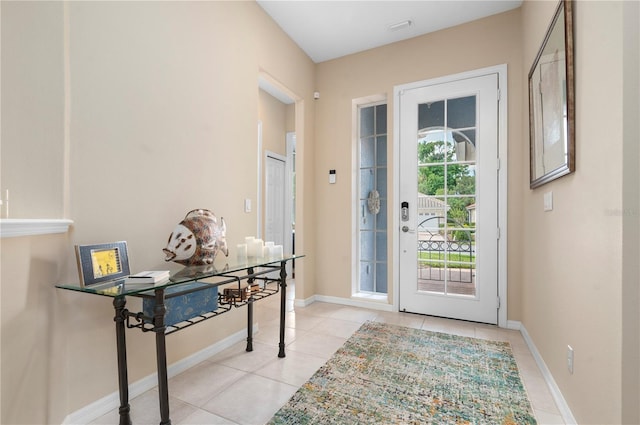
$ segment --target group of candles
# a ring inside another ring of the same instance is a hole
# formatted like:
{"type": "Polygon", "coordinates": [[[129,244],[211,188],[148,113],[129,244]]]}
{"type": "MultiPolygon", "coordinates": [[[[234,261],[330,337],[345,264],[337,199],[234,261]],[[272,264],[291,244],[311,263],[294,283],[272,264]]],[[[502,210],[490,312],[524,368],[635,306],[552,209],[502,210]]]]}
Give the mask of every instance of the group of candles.
{"type": "Polygon", "coordinates": [[[262,258],[270,260],[273,259],[279,259],[283,258],[283,245],[275,245],[274,242],[263,242],[263,240],[252,237],[245,237],[245,244],[237,244],[237,252],[238,262],[242,263],[246,262],[248,258],[262,258]]]}

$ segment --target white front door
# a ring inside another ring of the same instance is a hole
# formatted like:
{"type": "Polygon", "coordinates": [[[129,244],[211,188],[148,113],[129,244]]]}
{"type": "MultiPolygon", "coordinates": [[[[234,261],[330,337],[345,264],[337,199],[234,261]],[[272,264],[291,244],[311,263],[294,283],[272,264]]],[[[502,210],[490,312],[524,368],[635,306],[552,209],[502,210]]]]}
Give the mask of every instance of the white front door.
{"type": "Polygon", "coordinates": [[[400,285],[399,306],[402,311],[495,324],[498,318],[498,73],[447,82],[439,82],[401,91],[399,101],[400,165],[400,192],[399,267],[400,285]]]}

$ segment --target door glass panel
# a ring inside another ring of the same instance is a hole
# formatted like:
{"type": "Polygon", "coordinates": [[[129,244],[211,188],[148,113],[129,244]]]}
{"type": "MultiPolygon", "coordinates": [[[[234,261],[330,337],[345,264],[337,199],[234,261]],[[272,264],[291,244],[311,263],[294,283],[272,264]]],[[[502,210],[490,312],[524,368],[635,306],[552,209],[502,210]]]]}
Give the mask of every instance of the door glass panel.
{"type": "Polygon", "coordinates": [[[445,131],[437,130],[426,130],[420,133],[419,133],[418,156],[418,164],[440,163],[444,163],[446,154],[445,143],[445,131]]]}
{"type": "Polygon", "coordinates": [[[375,269],[376,277],[376,285],[375,292],[382,293],[387,293],[388,288],[387,287],[387,262],[377,262],[376,265],[376,271],[375,269]]]}
{"type": "Polygon", "coordinates": [[[374,261],[374,234],[376,233],[369,231],[361,231],[360,238],[360,259],[363,261],[374,261]]]}
{"type": "Polygon", "coordinates": [[[387,198],[387,172],[386,168],[376,168],[376,185],[380,198],[387,198]]]}
{"type": "Polygon", "coordinates": [[[368,137],[370,138],[365,138],[361,140],[360,166],[361,168],[370,167],[374,167],[375,154],[374,137],[368,137]]]}
{"type": "Polygon", "coordinates": [[[380,203],[380,208],[378,213],[375,217],[376,223],[376,229],[379,231],[386,231],[387,227],[387,201],[381,198],[380,203]]]}
{"type": "Polygon", "coordinates": [[[360,136],[361,138],[374,135],[374,125],[375,121],[374,114],[375,114],[374,107],[368,107],[360,109],[360,136]]]}
{"type": "Polygon", "coordinates": [[[360,264],[360,291],[374,291],[374,263],[361,261],[360,264]]]}
{"type": "Polygon", "coordinates": [[[374,169],[361,169],[360,172],[360,199],[367,199],[370,193],[374,188],[374,169]]]}
{"type": "Polygon", "coordinates": [[[430,129],[439,127],[442,128],[445,124],[445,117],[444,113],[445,109],[445,101],[437,101],[418,105],[419,111],[418,119],[419,125],[418,124],[419,129],[430,129]]]}
{"type": "Polygon", "coordinates": [[[447,186],[447,194],[452,195],[475,195],[476,191],[476,165],[457,163],[459,164],[453,164],[448,166],[448,172],[449,182],[447,186]]]}
{"type": "Polygon", "coordinates": [[[456,156],[455,160],[460,161],[476,161],[476,132],[474,128],[470,130],[457,130],[452,132],[452,136],[455,144],[455,152],[456,156]]]}
{"type": "Polygon", "coordinates": [[[476,151],[474,143],[473,144],[469,136],[475,138],[475,133],[472,131],[456,131],[451,131],[452,138],[448,142],[447,146],[448,150],[448,161],[457,162],[475,162],[476,158],[476,151]]]}
{"type": "Polygon", "coordinates": [[[376,166],[387,166],[387,154],[386,150],[387,144],[387,139],[386,135],[384,136],[380,136],[375,139],[377,144],[376,149],[376,166]]]}
{"type": "Polygon", "coordinates": [[[459,296],[476,296],[475,269],[476,150],[476,95],[418,105],[418,192],[417,197],[418,275],[417,290],[459,296]]]}
{"type": "Polygon", "coordinates": [[[455,129],[475,127],[476,123],[476,96],[469,96],[460,98],[446,100],[447,108],[447,128],[455,129]]]}
{"type": "Polygon", "coordinates": [[[419,166],[418,173],[418,188],[419,194],[434,196],[439,195],[444,195],[445,191],[445,165],[436,165],[434,166],[419,166]]]}
{"type": "Polygon", "coordinates": [[[376,249],[376,261],[381,262],[385,262],[386,264],[387,258],[387,232],[376,232],[376,245],[378,249],[376,249]]]}
{"type": "Polygon", "coordinates": [[[387,104],[382,104],[375,107],[376,124],[375,133],[378,134],[387,134],[387,104]]]}
{"type": "Polygon", "coordinates": [[[456,227],[456,228],[468,226],[472,223],[469,222],[469,212],[471,209],[475,209],[475,197],[471,196],[461,196],[457,197],[447,197],[448,208],[447,210],[448,228],[456,227]]]}
{"type": "Polygon", "coordinates": [[[367,200],[360,200],[359,220],[360,222],[359,226],[361,230],[373,230],[375,222],[374,219],[378,219],[368,210],[368,204],[367,200]]]}

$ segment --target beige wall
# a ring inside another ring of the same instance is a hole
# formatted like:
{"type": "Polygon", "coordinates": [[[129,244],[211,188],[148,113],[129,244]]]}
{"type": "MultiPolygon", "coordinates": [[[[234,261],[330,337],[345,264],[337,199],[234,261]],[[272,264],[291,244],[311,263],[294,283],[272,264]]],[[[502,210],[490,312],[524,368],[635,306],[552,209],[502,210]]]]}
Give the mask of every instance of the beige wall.
{"type": "MultiPolygon", "coordinates": [[[[522,95],[523,75],[521,50],[520,10],[515,10],[467,24],[353,55],[319,64],[317,85],[320,95],[317,105],[316,193],[319,210],[317,224],[323,231],[318,234],[317,294],[346,298],[351,298],[352,241],[351,236],[352,204],[352,99],[375,95],[386,95],[388,104],[388,163],[393,164],[393,86],[501,64],[508,64],[509,119],[508,162],[519,162],[521,157],[527,153],[522,138],[522,95]],[[337,184],[328,185],[327,179],[328,169],[337,169],[337,184]]],[[[519,257],[510,255],[508,268],[509,290],[509,320],[520,320],[520,294],[519,257]]],[[[519,187],[509,184],[509,250],[519,250],[520,240],[511,236],[511,230],[519,228],[521,195],[519,187]]],[[[389,198],[393,192],[393,168],[390,166],[388,176],[389,198]]],[[[510,176],[517,180],[522,172],[519,167],[509,167],[510,176]]],[[[390,304],[393,300],[392,285],[393,267],[389,267],[390,304]]],[[[393,237],[393,230],[389,231],[389,242],[393,237]]],[[[392,216],[392,204],[387,215],[392,216]]],[[[393,258],[390,249],[388,258],[393,258]]]]}
{"type": "MultiPolygon", "coordinates": [[[[2,239],[0,256],[2,261],[0,280],[1,288],[1,390],[1,424],[35,424],[60,423],[66,411],[67,392],[72,391],[67,376],[67,354],[78,360],[83,351],[68,346],[63,316],[68,314],[57,299],[57,295],[52,288],[53,282],[58,282],[63,274],[70,240],[67,236],[39,236],[33,237],[2,239]]],[[[115,350],[106,341],[100,344],[106,350],[115,350]]],[[[71,384],[77,386],[87,379],[71,384]]],[[[98,398],[94,393],[94,400],[98,398]]]]}
{"type": "MultiPolygon", "coordinates": [[[[60,423],[67,415],[117,390],[113,308],[109,299],[54,289],[53,284],[78,282],[73,245],[128,240],[132,270],[164,267],[162,249],[170,232],[191,208],[209,208],[227,221],[229,247],[233,247],[247,235],[255,234],[257,215],[243,213],[243,199],[257,199],[257,158],[258,74],[265,71],[296,95],[295,126],[298,132],[299,184],[299,250],[313,258],[313,198],[303,196],[313,185],[313,175],[303,166],[312,163],[313,117],[314,64],[254,2],[118,2],[2,3],[2,122],[18,121],[2,133],[2,177],[26,169],[35,180],[56,186],[55,199],[46,201],[44,210],[28,203],[21,217],[62,216],[63,208],[75,223],[68,235],[2,239],[2,424],[60,423]],[[48,168],[17,155],[25,143],[43,143],[44,135],[48,168]],[[41,85],[28,93],[37,107],[34,114],[28,107],[7,107],[35,78],[41,85]],[[26,60],[21,63],[16,52],[23,49],[26,60]],[[60,199],[64,191],[69,195],[65,205],[60,199]],[[66,148],[69,155],[67,167],[63,156],[66,148]]],[[[244,328],[245,311],[239,310],[168,337],[168,357],[171,364],[244,328]]],[[[154,335],[128,330],[130,383],[155,371],[154,335]]],[[[296,275],[302,290],[314,291],[313,261],[299,262],[296,275]]],[[[129,303],[132,310],[140,306],[135,300],[129,303]]],[[[28,196],[39,197],[37,190],[28,196]]]]}
{"type": "MultiPolygon", "coordinates": [[[[514,182],[523,193],[522,250],[522,320],[569,405],[578,423],[607,424],[622,423],[621,375],[627,373],[621,363],[623,260],[628,253],[623,252],[623,236],[630,227],[622,224],[626,204],[637,198],[638,186],[637,171],[623,178],[623,168],[630,165],[637,170],[637,151],[631,162],[623,160],[626,143],[637,144],[637,131],[627,143],[622,103],[625,85],[635,86],[637,103],[637,76],[625,76],[623,58],[623,2],[583,2],[575,3],[576,172],[532,191],[528,189],[527,176],[514,182]],[[574,375],[569,374],[566,364],[567,344],[575,350],[574,375]],[[543,193],[553,191],[554,210],[543,213],[543,193]],[[627,190],[635,195],[627,199],[627,190]]],[[[522,8],[524,61],[527,67],[532,63],[555,8],[555,2],[526,2],[522,8]]],[[[635,388],[628,396],[626,408],[635,410],[635,420],[628,423],[637,423],[638,392],[637,387],[637,323],[635,324],[635,342],[635,360],[635,388]]],[[[637,209],[626,220],[631,220],[637,236],[637,209]]],[[[637,260],[637,239],[628,245],[636,254],[630,261],[637,260]]],[[[528,155],[522,155],[519,166],[528,168],[528,155]]],[[[527,129],[522,127],[522,139],[526,140],[527,129]]],[[[637,272],[631,277],[637,287],[637,272]]],[[[637,59],[637,48],[631,55],[637,59]]]]}
{"type": "Polygon", "coordinates": [[[295,104],[289,104],[291,105],[286,105],[285,116],[285,126],[286,132],[295,132],[295,104]]]}
{"type": "Polygon", "coordinates": [[[262,131],[263,149],[286,157],[286,145],[285,140],[287,129],[288,109],[287,105],[283,103],[269,94],[262,90],[259,90],[259,110],[258,117],[262,124],[262,131]]]}
{"type": "MultiPolygon", "coordinates": [[[[0,189],[3,201],[9,189],[9,218],[63,218],[64,197],[64,139],[65,133],[64,106],[65,96],[63,26],[64,13],[61,2],[19,4],[15,2],[2,2],[0,13],[3,15],[1,31],[2,70],[1,75],[2,94],[1,99],[2,123],[0,135],[2,142],[0,161],[0,189]]],[[[2,207],[2,218],[7,218],[6,209],[2,207]]]]}

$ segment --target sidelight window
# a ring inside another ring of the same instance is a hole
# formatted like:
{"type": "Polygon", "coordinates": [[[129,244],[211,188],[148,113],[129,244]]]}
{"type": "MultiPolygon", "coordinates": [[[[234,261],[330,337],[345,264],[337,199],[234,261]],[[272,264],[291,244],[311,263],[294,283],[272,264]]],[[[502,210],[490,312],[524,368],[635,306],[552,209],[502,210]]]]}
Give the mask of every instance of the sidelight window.
{"type": "Polygon", "coordinates": [[[359,120],[358,145],[359,165],[358,194],[358,249],[359,264],[358,283],[359,293],[387,294],[388,245],[387,232],[387,203],[388,199],[387,184],[387,104],[377,104],[375,105],[363,105],[358,110],[359,120]]]}

